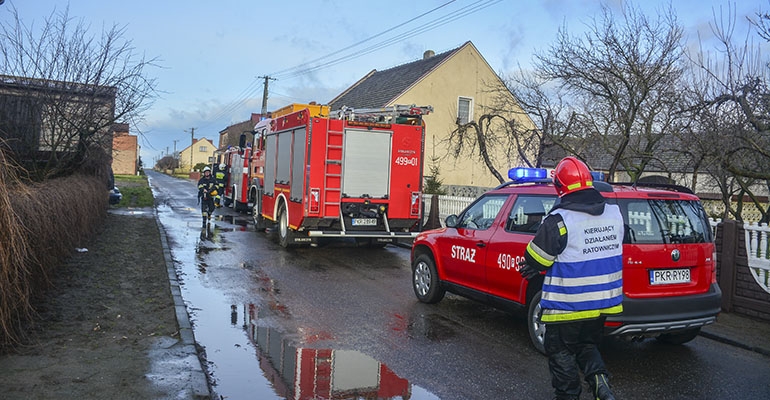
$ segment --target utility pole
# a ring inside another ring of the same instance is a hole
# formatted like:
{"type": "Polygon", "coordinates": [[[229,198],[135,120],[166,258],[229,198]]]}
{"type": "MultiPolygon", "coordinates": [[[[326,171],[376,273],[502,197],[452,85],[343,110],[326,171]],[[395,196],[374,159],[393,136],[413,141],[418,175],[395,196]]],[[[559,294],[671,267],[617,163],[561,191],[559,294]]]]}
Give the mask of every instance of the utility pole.
{"type": "MultiPolygon", "coordinates": [[[[193,146],[195,142],[194,135],[195,127],[191,127],[189,131],[191,134],[191,138],[190,155],[190,172],[192,172],[194,167],[193,162],[193,146]]],[[[187,132],[189,132],[188,131],[184,131],[187,132]]]]}
{"type": "Polygon", "coordinates": [[[268,76],[261,76],[258,78],[264,78],[263,98],[262,101],[261,117],[266,117],[267,111],[268,89],[268,84],[269,80],[277,80],[274,78],[272,78],[268,76]]]}

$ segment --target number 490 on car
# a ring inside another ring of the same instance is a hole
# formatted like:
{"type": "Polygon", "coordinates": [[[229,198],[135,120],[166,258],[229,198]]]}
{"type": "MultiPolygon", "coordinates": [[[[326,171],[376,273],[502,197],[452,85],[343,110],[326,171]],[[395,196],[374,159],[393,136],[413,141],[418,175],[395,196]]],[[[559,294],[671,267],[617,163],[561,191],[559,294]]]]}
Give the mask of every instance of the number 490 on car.
{"type": "Polygon", "coordinates": [[[518,270],[517,264],[524,258],[521,256],[513,256],[509,254],[500,253],[497,258],[498,268],[509,270],[513,269],[518,270]]]}

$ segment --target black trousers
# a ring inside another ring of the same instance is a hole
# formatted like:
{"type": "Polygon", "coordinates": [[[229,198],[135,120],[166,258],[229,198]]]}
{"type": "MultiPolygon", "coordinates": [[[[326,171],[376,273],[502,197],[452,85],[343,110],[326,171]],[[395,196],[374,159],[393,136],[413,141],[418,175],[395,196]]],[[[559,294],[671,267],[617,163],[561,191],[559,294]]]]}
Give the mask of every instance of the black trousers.
{"type": "Polygon", "coordinates": [[[207,196],[201,199],[201,211],[204,221],[210,218],[213,213],[215,209],[214,199],[207,196]]]}
{"type": "Polygon", "coordinates": [[[598,349],[603,333],[604,318],[571,322],[547,324],[544,341],[545,351],[549,358],[549,367],[556,396],[563,399],[578,398],[582,390],[580,372],[582,372],[585,379],[590,382],[591,377],[596,374],[607,374],[606,368],[598,349]]]}

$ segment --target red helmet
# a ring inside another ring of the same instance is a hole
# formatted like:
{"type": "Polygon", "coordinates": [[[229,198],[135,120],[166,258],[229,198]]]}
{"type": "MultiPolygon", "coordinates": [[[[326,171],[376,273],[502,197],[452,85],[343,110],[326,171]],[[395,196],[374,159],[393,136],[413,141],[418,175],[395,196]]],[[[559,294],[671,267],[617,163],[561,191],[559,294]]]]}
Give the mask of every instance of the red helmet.
{"type": "Polygon", "coordinates": [[[585,163],[574,157],[570,156],[561,160],[557,166],[554,173],[554,182],[557,192],[560,197],[570,193],[593,187],[592,176],[589,169],[585,163]]]}

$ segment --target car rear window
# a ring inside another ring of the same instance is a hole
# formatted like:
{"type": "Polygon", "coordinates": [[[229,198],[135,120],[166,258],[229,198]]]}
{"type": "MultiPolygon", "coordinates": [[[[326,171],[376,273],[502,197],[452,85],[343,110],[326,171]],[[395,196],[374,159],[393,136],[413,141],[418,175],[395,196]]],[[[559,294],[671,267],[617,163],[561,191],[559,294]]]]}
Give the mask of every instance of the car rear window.
{"type": "Polygon", "coordinates": [[[700,243],[712,241],[711,229],[705,212],[699,202],[685,200],[619,199],[618,203],[622,210],[626,225],[624,242],[634,244],[700,243]]]}

